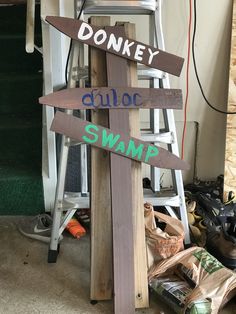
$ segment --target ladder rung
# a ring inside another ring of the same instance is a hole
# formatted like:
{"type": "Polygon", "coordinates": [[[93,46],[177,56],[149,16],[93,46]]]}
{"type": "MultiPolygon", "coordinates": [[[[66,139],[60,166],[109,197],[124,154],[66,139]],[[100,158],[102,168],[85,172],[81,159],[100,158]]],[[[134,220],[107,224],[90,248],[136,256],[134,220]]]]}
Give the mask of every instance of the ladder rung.
{"type": "Polygon", "coordinates": [[[87,145],[84,143],[80,142],[73,139],[71,139],[65,143],[67,147],[68,146],[71,147],[72,146],[83,145],[87,145]]]}
{"type": "Polygon", "coordinates": [[[71,203],[75,204],[75,205],[74,209],[75,207],[78,208],[89,208],[90,206],[89,196],[84,196],[78,195],[80,196],[76,195],[78,196],[74,195],[76,196],[67,196],[66,200],[70,201],[71,203]]]}
{"type": "Polygon", "coordinates": [[[180,205],[180,203],[179,196],[167,197],[161,197],[153,196],[155,197],[144,196],[144,200],[149,203],[150,203],[154,206],[164,206],[179,207],[180,205]]]}
{"type": "MultiPolygon", "coordinates": [[[[171,196],[160,196],[160,197],[156,195],[153,196],[144,194],[144,198],[145,202],[148,202],[155,206],[170,206],[179,207],[180,205],[179,195],[171,196]]],[[[81,195],[77,195],[73,196],[67,196],[66,200],[67,200],[74,204],[74,207],[72,208],[88,208],[90,207],[89,196],[83,197],[81,195]]],[[[78,193],[77,193],[75,194],[80,194],[78,193]]]]}
{"type": "Polygon", "coordinates": [[[138,65],[138,78],[141,80],[147,80],[155,78],[160,79],[164,79],[165,77],[165,72],[161,71],[157,69],[147,67],[142,65],[138,65]]]}
{"type": "Polygon", "coordinates": [[[84,11],[85,14],[107,14],[114,15],[118,14],[129,15],[137,15],[135,14],[149,15],[153,13],[155,11],[156,7],[156,1],[154,0],[138,1],[114,1],[98,0],[87,0],[86,5],[84,11]]]}
{"type": "Polygon", "coordinates": [[[174,138],[172,132],[166,132],[164,133],[146,134],[142,134],[141,139],[146,142],[155,143],[159,143],[172,144],[174,142],[174,138]]]}
{"type": "MultiPolygon", "coordinates": [[[[165,79],[165,72],[161,71],[157,69],[146,67],[142,65],[138,65],[138,79],[141,80],[149,80],[154,78],[159,79],[165,79]]],[[[74,74],[72,76],[73,80],[77,81],[81,79],[85,80],[88,79],[88,66],[83,67],[85,68],[77,67],[73,67],[73,69],[72,69],[74,74]]]]}

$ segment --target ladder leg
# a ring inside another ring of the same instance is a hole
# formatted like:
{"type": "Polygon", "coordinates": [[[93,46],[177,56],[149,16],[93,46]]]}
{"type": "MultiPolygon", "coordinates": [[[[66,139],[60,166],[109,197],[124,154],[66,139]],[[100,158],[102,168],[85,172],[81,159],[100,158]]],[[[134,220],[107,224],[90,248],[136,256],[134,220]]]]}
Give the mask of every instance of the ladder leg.
{"type": "MultiPolygon", "coordinates": [[[[158,109],[150,109],[150,128],[154,134],[159,133],[160,129],[160,123],[159,125],[160,117],[160,110],[158,109]]],[[[151,187],[154,192],[160,191],[160,185],[161,187],[160,180],[160,169],[156,167],[151,167],[151,187]]],[[[157,47],[157,38],[155,29],[153,26],[155,22],[155,16],[153,13],[149,18],[149,27],[150,41],[150,45],[157,47]]],[[[153,78],[150,82],[150,87],[153,88],[158,88],[160,87],[159,80],[158,78],[153,78]]]]}
{"type": "MultiPolygon", "coordinates": [[[[185,234],[185,243],[188,244],[190,243],[189,228],[187,216],[187,212],[186,208],[184,190],[182,174],[181,170],[173,170],[171,171],[172,175],[173,186],[179,198],[179,202],[180,214],[181,220],[184,226],[185,234]]],[[[179,151],[178,147],[176,129],[173,110],[169,109],[165,109],[167,110],[163,110],[163,114],[165,126],[167,132],[171,132],[173,137],[173,142],[170,144],[168,144],[168,150],[172,153],[178,156],[179,156],[179,151]]],[[[169,85],[169,82],[166,83],[163,81],[163,87],[168,88],[164,86],[165,85],[169,85]]]]}
{"type": "MultiPolygon", "coordinates": [[[[185,200],[182,172],[179,170],[172,170],[171,172],[172,176],[173,186],[177,194],[179,199],[180,216],[184,227],[185,233],[185,243],[188,244],[190,243],[189,228],[185,200]]],[[[171,132],[173,139],[171,144],[168,144],[168,150],[177,156],[179,156],[179,151],[178,147],[176,129],[173,110],[171,109],[163,109],[163,115],[165,127],[165,132],[171,132]]],[[[159,49],[165,50],[165,46],[163,33],[162,26],[162,8],[163,2],[162,0],[158,0],[156,10],[152,18],[153,18],[155,27],[156,43],[159,49]]],[[[160,81],[160,88],[170,88],[169,78],[168,74],[164,74],[162,79],[160,81]]]]}
{"type": "MultiPolygon", "coordinates": [[[[88,191],[88,169],[87,158],[88,160],[87,151],[87,145],[82,144],[81,147],[81,163],[80,167],[81,185],[81,194],[82,196],[87,195],[88,191]]],[[[85,64],[84,63],[84,45],[80,43],[79,44],[78,49],[79,47],[79,53],[78,58],[79,68],[84,68],[85,64]]],[[[85,110],[81,110],[80,113],[80,118],[86,120],[86,112],[85,110]]],[[[85,79],[80,79],[79,82],[79,87],[85,87],[85,79]]]]}
{"type": "MultiPolygon", "coordinates": [[[[56,193],[53,215],[53,221],[51,234],[51,238],[48,255],[48,262],[51,263],[56,262],[58,253],[59,241],[60,237],[70,218],[72,217],[76,210],[75,207],[67,208],[63,208],[64,192],[66,174],[68,157],[69,152],[70,140],[67,136],[62,136],[60,155],[56,193]],[[66,213],[64,219],[62,216],[63,211],[67,212],[66,213]]],[[[81,45],[73,40],[72,45],[70,60],[70,66],[68,80],[68,87],[71,88],[77,86],[73,77],[73,71],[74,67],[77,67],[80,54],[81,50],[81,45]]],[[[87,194],[87,150],[86,145],[81,145],[81,179],[82,191],[85,191],[87,194]]],[[[72,115],[74,111],[70,110],[66,110],[66,113],[72,115]]],[[[85,110],[81,114],[85,119],[85,110]]]]}
{"type": "Polygon", "coordinates": [[[59,231],[61,220],[62,212],[63,208],[62,207],[64,195],[65,176],[66,176],[67,163],[69,148],[68,144],[65,142],[69,140],[66,136],[62,136],[61,146],[61,150],[59,166],[57,186],[56,189],[56,194],[54,206],[53,217],[53,221],[51,235],[49,250],[48,255],[48,262],[51,263],[56,262],[58,250],[59,238],[60,236],[59,231]]]}
{"type": "Polygon", "coordinates": [[[53,219],[53,223],[52,227],[50,244],[48,254],[48,263],[54,263],[57,261],[57,257],[59,252],[59,230],[60,226],[61,218],[62,213],[60,209],[56,208],[55,210],[54,208],[53,219]]]}

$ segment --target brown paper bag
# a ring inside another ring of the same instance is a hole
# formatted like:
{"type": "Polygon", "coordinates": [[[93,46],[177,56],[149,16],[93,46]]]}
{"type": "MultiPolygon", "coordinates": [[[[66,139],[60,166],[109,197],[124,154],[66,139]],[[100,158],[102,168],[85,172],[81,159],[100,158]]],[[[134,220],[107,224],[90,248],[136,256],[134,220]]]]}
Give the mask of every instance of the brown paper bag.
{"type": "Polygon", "coordinates": [[[152,205],[148,203],[144,204],[145,225],[145,229],[147,249],[148,259],[148,266],[151,267],[155,263],[159,261],[170,257],[183,250],[184,228],[180,220],[164,214],[154,211],[152,205]],[[166,223],[165,229],[163,231],[157,227],[155,219],[159,222],[166,223]]]}
{"type": "Polygon", "coordinates": [[[190,294],[186,296],[185,305],[185,309],[194,301],[205,299],[210,300],[211,304],[211,313],[214,314],[218,313],[219,309],[236,294],[236,274],[222,265],[219,261],[209,254],[205,249],[197,247],[193,247],[178,253],[174,256],[155,265],[149,270],[149,281],[154,278],[169,275],[177,275],[181,278],[192,282],[195,286],[190,294]]]}

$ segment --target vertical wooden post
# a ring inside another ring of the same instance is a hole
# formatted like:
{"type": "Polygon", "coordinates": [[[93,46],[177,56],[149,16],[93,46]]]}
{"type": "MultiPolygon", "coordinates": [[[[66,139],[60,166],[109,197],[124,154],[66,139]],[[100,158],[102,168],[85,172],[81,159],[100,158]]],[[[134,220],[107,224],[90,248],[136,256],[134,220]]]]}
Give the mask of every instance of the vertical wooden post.
{"type": "MultiPolygon", "coordinates": [[[[91,150],[91,289],[90,294],[91,300],[106,300],[112,298],[112,286],[113,282],[112,277],[112,243],[111,220],[111,209],[110,186],[110,163],[109,152],[92,147],[91,150]]],[[[105,52],[92,47],[90,49],[90,69],[91,87],[106,86],[107,84],[105,52]]],[[[108,127],[108,110],[98,111],[92,111],[91,116],[92,122],[102,126],[108,127]]],[[[110,17],[91,17],[91,24],[102,27],[110,25],[110,17]]]]}
{"type": "MultiPolygon", "coordinates": [[[[91,208],[92,212],[91,225],[91,299],[96,300],[101,300],[110,299],[112,295],[112,258],[110,255],[112,251],[111,234],[110,193],[109,160],[108,153],[92,147],[91,160],[91,174],[92,178],[91,185],[91,208]]],[[[131,160],[131,173],[132,189],[128,188],[125,193],[133,198],[129,210],[133,212],[133,216],[134,220],[130,222],[129,228],[134,228],[133,233],[134,252],[135,260],[133,261],[135,277],[135,286],[132,292],[136,308],[148,307],[148,296],[147,272],[143,205],[142,172],[140,163],[131,160]]],[[[90,51],[91,77],[91,87],[105,86],[107,82],[104,52],[92,47],[90,51]]],[[[130,131],[132,136],[140,137],[139,109],[126,111],[126,123],[129,123],[128,133],[130,131]]],[[[128,86],[137,86],[137,77],[136,62],[125,61],[127,66],[125,72],[128,76],[128,86]]],[[[92,111],[92,122],[108,127],[108,112],[104,113],[99,111],[92,111]]],[[[109,25],[110,23],[107,17],[92,17],[90,22],[94,25],[99,26],[109,25]]],[[[135,38],[135,31],[134,24],[126,23],[120,23],[125,25],[125,34],[131,38],[135,38]]],[[[108,84],[118,86],[120,86],[111,81],[108,84]]],[[[118,115],[114,113],[115,122],[118,115]]],[[[127,221],[126,212],[124,217],[127,223],[127,221]]],[[[121,85],[125,86],[123,79],[121,85]]],[[[120,286],[121,290],[126,286],[126,282],[124,287],[120,286]]],[[[127,181],[124,176],[123,182],[127,181]]],[[[128,262],[126,258],[126,267],[128,262]]],[[[113,193],[116,195],[117,191],[113,193]]],[[[113,123],[111,119],[112,127],[113,123]]]]}
{"type": "MultiPolygon", "coordinates": [[[[111,153],[110,159],[111,165],[111,181],[112,215],[113,241],[113,261],[114,283],[114,310],[115,314],[134,314],[135,310],[134,293],[134,253],[133,230],[132,195],[132,182],[131,173],[132,161],[122,156],[111,153]]],[[[128,75],[127,60],[118,56],[107,53],[107,70],[108,86],[113,86],[120,87],[128,85],[128,75]]],[[[109,120],[110,128],[117,132],[121,131],[129,133],[130,129],[129,122],[129,111],[120,109],[114,109],[109,111],[109,120]]]]}
{"type": "MultiPolygon", "coordinates": [[[[224,201],[228,201],[228,192],[233,191],[236,195],[236,115],[227,115],[226,136],[225,160],[224,183],[224,201]]],[[[233,3],[232,29],[231,44],[230,66],[229,79],[229,85],[228,104],[227,111],[232,112],[236,112],[236,0],[234,0],[233,3]]]]}
{"type": "MultiPolygon", "coordinates": [[[[134,221],[134,253],[135,259],[134,263],[135,277],[135,308],[142,308],[149,307],[148,285],[147,272],[147,263],[146,252],[145,233],[144,210],[143,190],[142,185],[142,164],[132,160],[132,206],[134,221]]],[[[134,137],[140,138],[140,124],[139,109],[133,109],[129,111],[130,131],[130,135],[134,137]]],[[[137,76],[137,62],[128,61],[129,75],[129,87],[138,87],[137,76]]],[[[136,36],[135,31],[135,24],[131,23],[123,23],[117,24],[124,24],[126,36],[130,38],[135,39],[136,36]]]]}

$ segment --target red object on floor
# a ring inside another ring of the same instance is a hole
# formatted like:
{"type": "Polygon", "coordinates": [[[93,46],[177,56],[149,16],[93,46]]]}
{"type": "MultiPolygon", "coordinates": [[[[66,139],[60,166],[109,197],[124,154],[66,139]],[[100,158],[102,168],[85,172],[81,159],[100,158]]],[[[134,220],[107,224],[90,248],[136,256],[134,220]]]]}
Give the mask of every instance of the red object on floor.
{"type": "Polygon", "coordinates": [[[79,222],[77,219],[73,218],[68,222],[68,223],[66,227],[66,228],[75,238],[79,239],[80,237],[85,235],[86,234],[86,230],[84,228],[79,222]]]}

